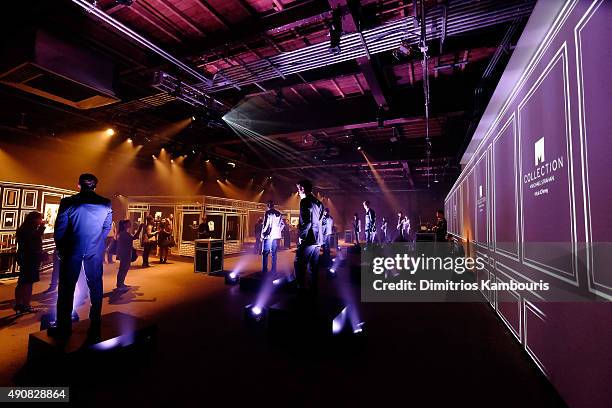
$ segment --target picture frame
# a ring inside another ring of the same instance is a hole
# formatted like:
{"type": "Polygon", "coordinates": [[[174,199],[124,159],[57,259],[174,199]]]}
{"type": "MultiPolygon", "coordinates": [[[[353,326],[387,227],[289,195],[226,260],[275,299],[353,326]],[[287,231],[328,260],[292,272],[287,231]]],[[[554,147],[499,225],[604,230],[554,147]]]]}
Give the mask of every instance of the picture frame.
{"type": "Polygon", "coordinates": [[[5,230],[15,230],[18,226],[18,210],[5,210],[3,209],[0,214],[0,229],[5,230]]]}
{"type": "Polygon", "coordinates": [[[42,213],[44,218],[46,222],[45,226],[44,237],[45,240],[53,240],[54,227],[57,216],[59,209],[60,202],[63,197],[61,194],[43,192],[42,201],[42,213]]]}
{"type": "Polygon", "coordinates": [[[38,191],[36,190],[22,190],[22,197],[21,208],[24,209],[28,209],[35,210],[37,209],[38,191]]]}
{"type": "Polygon", "coordinates": [[[19,208],[20,189],[18,189],[5,187],[2,196],[3,197],[2,202],[2,208],[19,208]]]}

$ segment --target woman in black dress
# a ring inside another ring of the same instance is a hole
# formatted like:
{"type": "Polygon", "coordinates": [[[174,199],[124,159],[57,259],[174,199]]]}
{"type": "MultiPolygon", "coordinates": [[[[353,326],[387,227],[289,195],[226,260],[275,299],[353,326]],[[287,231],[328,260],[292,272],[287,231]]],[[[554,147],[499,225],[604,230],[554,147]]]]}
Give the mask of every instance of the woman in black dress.
{"type": "Polygon", "coordinates": [[[42,214],[34,211],[28,214],[22,224],[17,230],[16,235],[18,247],[17,256],[17,261],[20,268],[18,281],[15,291],[15,295],[16,303],[14,307],[15,312],[19,314],[36,312],[36,310],[30,306],[33,283],[39,281],[39,271],[43,253],[42,246],[42,238],[45,222],[42,214]]]}

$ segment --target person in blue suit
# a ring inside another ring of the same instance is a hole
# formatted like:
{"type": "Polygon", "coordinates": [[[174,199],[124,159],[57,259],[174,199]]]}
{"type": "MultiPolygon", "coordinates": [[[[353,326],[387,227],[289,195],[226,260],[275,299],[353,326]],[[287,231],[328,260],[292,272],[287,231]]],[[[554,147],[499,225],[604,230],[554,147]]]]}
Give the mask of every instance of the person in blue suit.
{"type": "Polygon", "coordinates": [[[111,201],[95,193],[98,181],[94,174],[82,174],[79,178],[79,193],[62,199],[60,205],[55,225],[54,235],[56,246],[60,259],[59,286],[58,290],[56,326],[50,330],[49,334],[55,337],[69,337],[71,333],[71,316],[75,287],[82,268],[85,274],[90,296],[91,306],[89,315],[91,324],[89,334],[93,337],[99,337],[100,331],[103,285],[102,277],[103,271],[103,257],[105,249],[105,241],[112,224],[112,212],[111,201]]]}

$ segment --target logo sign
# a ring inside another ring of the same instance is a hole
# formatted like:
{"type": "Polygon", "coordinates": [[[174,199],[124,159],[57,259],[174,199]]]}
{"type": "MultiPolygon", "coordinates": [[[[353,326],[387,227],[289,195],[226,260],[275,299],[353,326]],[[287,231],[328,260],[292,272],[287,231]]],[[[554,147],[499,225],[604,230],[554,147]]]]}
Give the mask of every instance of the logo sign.
{"type": "Polygon", "coordinates": [[[541,163],[544,163],[545,159],[544,137],[543,137],[536,141],[534,146],[535,154],[535,164],[536,166],[541,163]]]}

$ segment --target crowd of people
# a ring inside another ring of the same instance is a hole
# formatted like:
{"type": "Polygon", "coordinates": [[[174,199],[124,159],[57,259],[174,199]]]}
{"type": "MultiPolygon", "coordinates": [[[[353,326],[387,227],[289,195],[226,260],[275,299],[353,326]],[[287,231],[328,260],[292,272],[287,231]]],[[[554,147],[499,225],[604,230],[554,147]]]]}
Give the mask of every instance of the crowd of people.
{"type": "MultiPolygon", "coordinates": [[[[104,261],[114,264],[114,255],[119,261],[115,290],[124,290],[130,287],[124,283],[131,264],[138,258],[132,242],[139,240],[142,248],[142,267],[149,267],[149,257],[157,250],[160,263],[167,263],[170,248],[175,245],[173,215],[163,218],[145,213],[144,221],[134,228],[130,220],[124,219],[115,224],[112,220],[111,201],[95,193],[98,181],[93,174],[82,174],[79,179],[79,193],[62,199],[55,224],[54,236],[56,247],[51,285],[47,292],[58,288],[56,325],[48,331],[51,336],[66,338],[71,332],[74,292],[81,270],[85,274],[91,304],[89,317],[91,322],[90,335],[99,337],[102,301],[102,277],[104,261]]],[[[322,249],[324,263],[330,261],[335,232],[334,220],[330,212],[312,193],[312,183],[308,180],[301,180],[295,185],[300,198],[299,211],[299,221],[295,229],[297,247],[295,253],[293,277],[299,293],[316,294],[320,253],[322,249]]],[[[42,240],[45,224],[43,214],[31,211],[17,231],[19,276],[15,292],[15,311],[19,314],[35,311],[30,304],[33,283],[38,282],[40,266],[43,259],[42,240]]],[[[273,201],[269,201],[264,216],[255,225],[256,239],[255,251],[262,254],[262,273],[276,273],[278,247],[282,238],[287,249],[291,244],[291,226],[275,206],[273,201]],[[267,267],[271,257],[271,268],[267,267]]],[[[366,246],[375,242],[389,242],[388,221],[383,217],[377,229],[376,213],[367,200],[362,203],[365,212],[363,229],[366,246]]],[[[397,215],[397,232],[396,241],[409,241],[411,236],[410,219],[400,211],[397,215]]],[[[446,240],[446,222],[443,211],[439,209],[435,226],[431,229],[439,240],[446,240]]],[[[355,212],[353,223],[354,243],[359,244],[359,235],[362,231],[361,217],[355,212]]],[[[197,228],[199,238],[206,237],[209,228],[205,216],[197,228]]]]}

